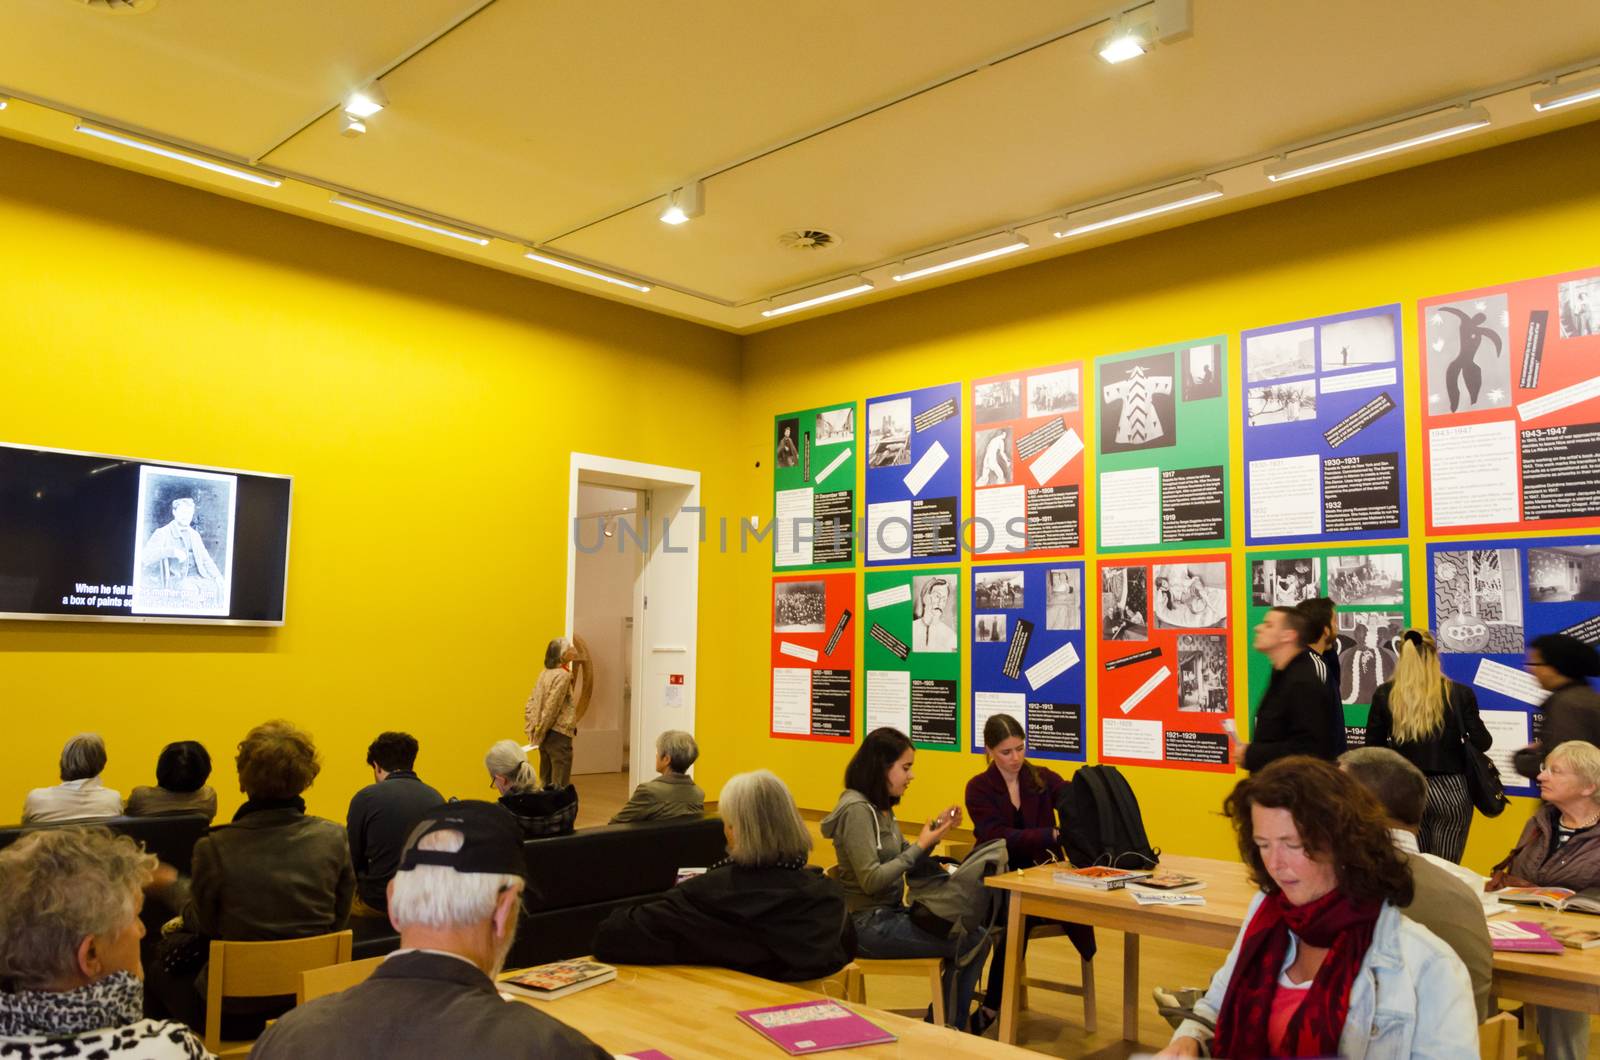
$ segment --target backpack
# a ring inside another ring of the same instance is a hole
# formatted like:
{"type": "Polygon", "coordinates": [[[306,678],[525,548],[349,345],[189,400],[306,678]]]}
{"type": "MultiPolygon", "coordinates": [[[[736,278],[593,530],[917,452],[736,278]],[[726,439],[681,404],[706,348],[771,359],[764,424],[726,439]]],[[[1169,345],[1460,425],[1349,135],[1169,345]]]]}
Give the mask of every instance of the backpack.
{"type": "MultiPolygon", "coordinates": [[[[1003,838],[980,844],[952,870],[945,869],[954,859],[939,857],[926,857],[906,879],[911,903],[909,915],[913,924],[939,939],[956,939],[954,965],[964,968],[975,960],[981,965],[989,951],[995,925],[1002,906],[1002,893],[985,885],[986,878],[1007,871],[1009,858],[1003,838]]],[[[955,1013],[958,976],[949,976],[949,994],[945,1001],[947,1017],[955,1013]]],[[[965,1013],[958,1017],[964,1023],[965,1013]]]]}
{"type": "Polygon", "coordinates": [[[1149,869],[1158,863],[1160,851],[1149,844],[1137,800],[1130,786],[1114,766],[1081,766],[1073,775],[1070,783],[1062,789],[1057,801],[1060,839],[1071,863],[1078,868],[1099,865],[1125,869],[1149,869]]]}

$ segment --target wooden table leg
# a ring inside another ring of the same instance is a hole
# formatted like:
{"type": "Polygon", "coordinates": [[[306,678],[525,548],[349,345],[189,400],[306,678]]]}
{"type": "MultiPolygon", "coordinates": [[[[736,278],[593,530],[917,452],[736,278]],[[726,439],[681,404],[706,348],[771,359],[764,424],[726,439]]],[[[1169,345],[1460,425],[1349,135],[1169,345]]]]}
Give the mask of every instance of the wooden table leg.
{"type": "Polygon", "coordinates": [[[1140,935],[1127,932],[1124,937],[1123,1000],[1123,1039],[1135,1043],[1138,1039],[1138,1018],[1140,983],[1139,967],[1140,945],[1140,935]]]}
{"type": "Polygon", "coordinates": [[[1021,895],[1015,893],[1010,896],[1006,930],[1007,952],[1003,969],[1004,983],[999,1023],[998,1041],[1014,1045],[1017,1039],[1021,991],[1023,987],[1025,974],[1025,953],[1023,901],[1021,895]]]}

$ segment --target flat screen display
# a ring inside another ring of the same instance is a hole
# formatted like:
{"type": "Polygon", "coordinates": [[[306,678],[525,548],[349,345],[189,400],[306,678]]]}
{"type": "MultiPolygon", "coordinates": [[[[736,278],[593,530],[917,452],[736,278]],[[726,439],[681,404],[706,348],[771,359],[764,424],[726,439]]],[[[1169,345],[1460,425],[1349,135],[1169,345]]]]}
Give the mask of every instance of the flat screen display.
{"type": "Polygon", "coordinates": [[[0,444],[0,619],[48,619],[279,625],[284,617],[292,481],[290,477],[87,453],[0,444]]]}

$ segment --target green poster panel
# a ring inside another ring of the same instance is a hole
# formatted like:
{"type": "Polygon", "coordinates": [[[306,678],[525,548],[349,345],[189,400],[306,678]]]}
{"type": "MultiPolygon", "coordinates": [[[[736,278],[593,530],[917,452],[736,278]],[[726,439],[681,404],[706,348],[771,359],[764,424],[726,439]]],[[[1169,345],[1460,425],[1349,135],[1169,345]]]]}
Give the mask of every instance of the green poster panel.
{"type": "Polygon", "coordinates": [[[907,734],[918,749],[960,751],[959,721],[962,627],[959,609],[961,598],[958,567],[918,570],[872,570],[865,573],[866,596],[863,629],[865,680],[865,732],[888,726],[907,734]]]}
{"type": "Polygon", "coordinates": [[[848,403],[777,415],[774,424],[774,490],[773,509],[775,536],[773,567],[774,571],[853,568],[855,559],[857,405],[848,403]]]}
{"type": "MultiPolygon", "coordinates": [[[[1313,548],[1247,552],[1245,567],[1249,586],[1248,621],[1252,631],[1272,606],[1291,606],[1303,599],[1328,595],[1335,603],[1340,669],[1340,698],[1343,703],[1348,745],[1362,746],[1373,691],[1380,684],[1392,678],[1400,634],[1410,625],[1411,592],[1408,549],[1404,545],[1363,547],[1313,548]]],[[[1251,649],[1248,664],[1248,690],[1251,721],[1269,679],[1272,667],[1265,656],[1251,649]]]]}
{"type": "Polygon", "coordinates": [[[1225,548],[1231,542],[1226,339],[1218,337],[1096,358],[1094,396],[1099,406],[1096,432],[1097,542],[1101,553],[1225,548]]]}

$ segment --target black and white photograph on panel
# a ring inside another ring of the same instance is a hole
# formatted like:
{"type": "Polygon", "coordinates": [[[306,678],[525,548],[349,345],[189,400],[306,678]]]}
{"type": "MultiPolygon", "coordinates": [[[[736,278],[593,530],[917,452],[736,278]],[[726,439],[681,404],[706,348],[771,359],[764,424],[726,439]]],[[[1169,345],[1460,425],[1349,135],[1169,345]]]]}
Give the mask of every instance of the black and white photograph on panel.
{"type": "Polygon", "coordinates": [[[1226,636],[1221,634],[1180,634],[1177,639],[1179,711],[1186,712],[1224,713],[1228,711],[1226,671],[1227,667],[1226,636]]]}
{"type": "Polygon", "coordinates": [[[1183,351],[1182,356],[1184,367],[1182,397],[1185,402],[1219,397],[1221,393],[1219,351],[1216,345],[1199,345],[1183,351]]]}
{"type": "Polygon", "coordinates": [[[774,631],[781,633],[819,633],[825,631],[826,608],[825,581],[781,581],[775,584],[774,611],[774,631]]]}
{"type": "Polygon", "coordinates": [[[778,467],[793,468],[799,464],[799,418],[787,418],[776,422],[775,461],[778,467]]]}
{"type": "Polygon", "coordinates": [[[1340,698],[1344,704],[1368,704],[1378,685],[1392,679],[1396,660],[1399,638],[1406,626],[1404,615],[1397,612],[1358,612],[1340,611],[1336,615],[1338,634],[1336,647],[1340,664],[1340,698]]]}
{"type": "Polygon", "coordinates": [[[1309,557],[1257,560],[1252,563],[1252,604],[1259,606],[1293,606],[1319,595],[1318,559],[1309,557]]]}
{"type": "Polygon", "coordinates": [[[1434,415],[1508,407],[1511,402],[1511,353],[1507,336],[1509,321],[1508,299],[1503,293],[1455,303],[1432,306],[1424,322],[1428,347],[1426,387],[1429,412],[1434,415]]]}
{"type": "Polygon", "coordinates": [[[912,579],[913,603],[912,650],[920,652],[957,652],[957,601],[952,578],[942,575],[914,575],[912,579]]]}
{"type": "Polygon", "coordinates": [[[1027,376],[1027,416],[1034,417],[1078,411],[1080,402],[1079,370],[1074,368],[1027,376]]]}
{"type": "Polygon", "coordinates": [[[1080,629],[1082,601],[1078,570],[1069,568],[1057,568],[1047,570],[1046,629],[1071,631],[1080,629]]]}
{"type": "Polygon", "coordinates": [[[1316,335],[1314,325],[1251,336],[1246,340],[1245,357],[1248,368],[1247,382],[1254,383],[1314,374],[1315,369],[1315,355],[1316,335]]]}
{"type": "Polygon", "coordinates": [[[1434,552],[1433,585],[1435,612],[1440,617],[1436,634],[1441,652],[1522,654],[1525,650],[1521,574],[1518,552],[1513,549],[1477,549],[1434,552]]]}
{"type": "Polygon", "coordinates": [[[1315,379],[1309,379],[1251,387],[1248,392],[1248,407],[1249,425],[1253,427],[1282,423],[1292,423],[1304,420],[1314,420],[1316,416],[1317,386],[1315,379]]]}
{"type": "Polygon", "coordinates": [[[1548,548],[1533,548],[1528,551],[1528,597],[1533,603],[1600,602],[1600,545],[1562,545],[1548,548]]]}
{"type": "Polygon", "coordinates": [[[1128,452],[1172,446],[1178,443],[1175,404],[1176,381],[1174,377],[1175,353],[1167,352],[1116,361],[1102,365],[1100,414],[1102,451],[1106,453],[1128,452]]]}
{"type": "Polygon", "coordinates": [[[1001,422],[1018,419],[1022,415],[1020,380],[1013,378],[998,381],[975,384],[973,389],[974,419],[977,424],[1001,422]]]}
{"type": "Polygon", "coordinates": [[[1226,623],[1228,589],[1225,578],[1225,564],[1221,562],[1156,564],[1152,569],[1151,611],[1157,628],[1187,629],[1220,627],[1226,623]]]}
{"type": "Polygon", "coordinates": [[[1322,326],[1320,339],[1321,357],[1321,371],[1328,372],[1353,367],[1393,364],[1396,359],[1396,336],[1392,318],[1385,314],[1343,320],[1322,326]]]}
{"type": "Polygon", "coordinates": [[[1003,643],[1006,639],[1006,617],[1002,615],[977,615],[976,619],[975,640],[980,643],[1003,643]]]}
{"type": "Polygon", "coordinates": [[[1401,605],[1404,600],[1403,556],[1397,552],[1360,555],[1335,556],[1329,558],[1328,596],[1339,606],[1401,605]]]}
{"type": "Polygon", "coordinates": [[[854,438],[854,406],[818,412],[816,419],[816,445],[826,445],[852,442],[854,438]]]}
{"type": "Polygon", "coordinates": [[[974,573],[974,606],[980,609],[1011,609],[1024,607],[1024,580],[1022,571],[995,571],[979,570],[974,573]]]}
{"type": "Polygon", "coordinates": [[[1564,282],[1558,286],[1561,338],[1585,337],[1600,334],[1600,276],[1564,282]]]}
{"type": "Polygon", "coordinates": [[[911,399],[907,397],[868,403],[869,435],[869,467],[879,468],[910,464],[911,454],[910,436],[912,424],[911,399]]]}
{"type": "Polygon", "coordinates": [[[144,465],[140,467],[137,520],[135,533],[132,613],[147,614],[226,616],[229,612],[238,478],[230,474],[144,465]]]}
{"type": "Polygon", "coordinates": [[[1101,569],[1102,591],[1101,621],[1102,625],[1102,639],[1110,641],[1145,641],[1149,640],[1147,569],[1142,566],[1132,567],[1105,567],[1101,569]]]}
{"type": "Polygon", "coordinates": [[[1008,427],[976,431],[974,435],[974,462],[975,484],[979,486],[1005,485],[1013,483],[1012,430],[1008,427]]]}

